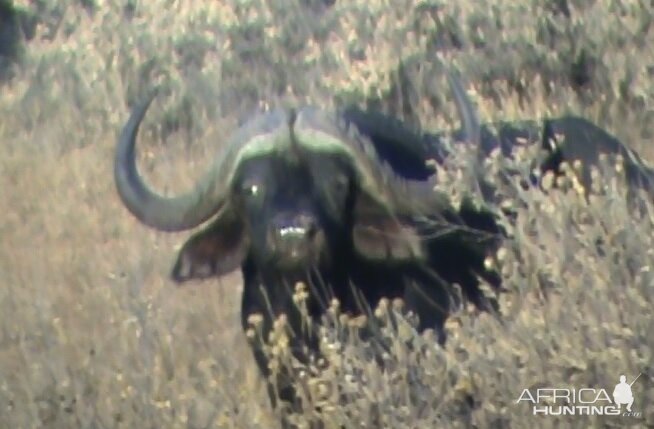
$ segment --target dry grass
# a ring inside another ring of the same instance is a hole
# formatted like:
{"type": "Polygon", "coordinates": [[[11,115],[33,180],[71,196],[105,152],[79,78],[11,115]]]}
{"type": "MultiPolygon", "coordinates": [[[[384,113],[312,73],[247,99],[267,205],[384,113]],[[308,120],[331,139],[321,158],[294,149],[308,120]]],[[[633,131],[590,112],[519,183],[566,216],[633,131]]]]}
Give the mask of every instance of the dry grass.
{"type": "MultiPolygon", "coordinates": [[[[570,19],[550,6],[567,2],[490,0],[438,6],[431,1],[339,1],[330,10],[311,2],[250,0],[226,2],[157,1],[137,2],[130,19],[116,3],[97,1],[89,14],[68,1],[39,2],[44,17],[19,75],[0,90],[0,392],[0,426],[15,428],[49,427],[270,428],[276,424],[238,322],[240,276],[177,289],[166,278],[175,253],[188,234],[158,234],[137,223],[119,204],[112,181],[113,148],[130,103],[155,82],[165,82],[172,95],[157,100],[142,133],[141,165],[153,184],[172,192],[184,189],[203,170],[219,139],[256,107],[293,102],[309,102],[327,107],[348,102],[379,107],[427,130],[449,127],[454,116],[436,58],[437,51],[459,66],[477,90],[476,102],[485,120],[536,118],[573,111],[599,122],[652,160],[654,131],[654,10],[650,1],[574,1],[570,19]]],[[[334,397],[323,398],[323,408],[334,424],[349,427],[593,427],[626,423],[608,418],[535,417],[516,400],[522,389],[537,386],[601,387],[612,391],[619,374],[642,377],[634,386],[635,406],[643,418],[628,423],[643,427],[654,425],[654,391],[652,385],[654,277],[652,273],[654,218],[634,218],[622,200],[620,182],[606,179],[605,194],[585,204],[572,187],[568,192],[506,194],[526,203],[501,257],[508,293],[502,298],[503,320],[463,312],[452,319],[449,344],[443,351],[408,329],[386,333],[393,345],[385,372],[368,361],[370,344],[355,342],[332,345],[329,370],[307,384],[337,386],[348,395],[347,405],[336,408],[334,397]]],[[[341,327],[324,333],[330,339],[341,327]]]]}

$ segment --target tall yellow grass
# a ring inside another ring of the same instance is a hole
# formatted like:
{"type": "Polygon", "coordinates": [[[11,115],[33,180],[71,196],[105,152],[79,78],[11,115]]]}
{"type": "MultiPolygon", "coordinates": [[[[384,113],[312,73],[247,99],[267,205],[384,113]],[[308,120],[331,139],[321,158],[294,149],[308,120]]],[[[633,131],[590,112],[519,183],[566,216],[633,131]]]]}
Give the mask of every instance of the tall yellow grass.
{"type": "MultiPolygon", "coordinates": [[[[529,119],[574,112],[599,122],[652,161],[654,36],[654,7],[647,1],[613,1],[575,2],[570,19],[551,10],[549,1],[464,1],[439,5],[429,1],[338,1],[329,9],[317,2],[245,0],[221,2],[155,0],[137,3],[130,19],[120,3],[96,1],[93,14],[71,2],[55,0],[41,3],[43,20],[16,77],[0,88],[0,428],[139,428],[271,428],[277,424],[239,325],[240,274],[177,288],[168,279],[168,271],[187,234],[161,234],[139,225],[119,203],[113,184],[112,165],[116,137],[132,102],[153,85],[164,84],[170,93],[156,101],[140,135],[140,166],[154,187],[172,192],[184,190],[199,176],[224,136],[255,108],[287,103],[311,103],[327,107],[344,103],[371,104],[430,130],[452,127],[454,114],[439,67],[435,48],[463,40],[462,50],[445,50],[445,61],[456,64],[477,92],[473,95],[484,120],[529,119]],[[593,81],[578,93],[569,86],[570,65],[585,55],[593,59],[593,81]],[[524,88],[521,96],[514,90],[519,81],[524,88]]],[[[625,189],[609,173],[604,194],[586,203],[574,192],[512,194],[526,204],[502,253],[501,265],[508,292],[502,296],[502,319],[465,312],[454,316],[446,349],[433,348],[413,332],[397,334],[387,372],[368,363],[366,343],[344,344],[332,361],[331,371],[317,377],[350,393],[346,405],[322,404],[334,427],[592,427],[628,422],[605,417],[536,417],[515,402],[522,389],[543,386],[612,388],[623,373],[631,377],[644,373],[633,388],[640,417],[627,423],[643,427],[654,425],[654,392],[652,381],[654,278],[653,216],[633,217],[621,197],[625,189]],[[420,346],[403,350],[403,334],[420,346]]]]}

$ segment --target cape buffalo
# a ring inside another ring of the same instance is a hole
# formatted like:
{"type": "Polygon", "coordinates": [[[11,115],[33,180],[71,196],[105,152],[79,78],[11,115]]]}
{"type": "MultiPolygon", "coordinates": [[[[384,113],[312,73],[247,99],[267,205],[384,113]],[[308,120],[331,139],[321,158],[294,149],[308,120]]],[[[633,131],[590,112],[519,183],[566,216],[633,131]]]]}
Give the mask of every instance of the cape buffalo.
{"type": "MultiPolygon", "coordinates": [[[[119,138],[115,159],[115,181],[121,201],[138,220],[161,231],[187,230],[209,221],[206,227],[193,235],[182,247],[171,276],[177,282],[222,275],[241,267],[244,283],[241,311],[243,329],[247,329],[249,315],[261,313],[263,335],[270,331],[276,317],[284,313],[294,333],[292,347],[302,359],[302,346],[317,350],[317,339],[310,333],[304,334],[301,314],[293,301],[294,287],[300,281],[308,287],[308,313],[317,320],[333,297],[339,300],[341,311],[353,314],[362,312],[361,300],[373,307],[383,297],[400,297],[419,318],[420,329],[435,328],[438,333],[453,304],[452,284],[459,284],[464,295],[482,309],[494,308],[494,301],[481,292],[478,279],[482,278],[495,287],[499,286],[499,276],[484,267],[485,256],[497,245],[498,228],[491,213],[466,205],[455,211],[445,195],[435,192],[421,147],[409,144],[397,135],[384,142],[362,119],[343,112],[330,113],[310,107],[293,110],[276,110],[255,116],[236,131],[217,154],[214,165],[190,193],[165,198],[148,188],[138,173],[135,160],[135,142],[140,124],[155,93],[135,107],[119,138]]],[[[454,75],[451,82],[464,127],[473,140],[478,131],[471,105],[454,75]]],[[[298,401],[288,380],[280,374],[269,392],[274,406],[278,397],[287,402],[298,401]]],[[[254,356],[263,375],[270,376],[268,363],[261,346],[253,344],[254,356]]]]}

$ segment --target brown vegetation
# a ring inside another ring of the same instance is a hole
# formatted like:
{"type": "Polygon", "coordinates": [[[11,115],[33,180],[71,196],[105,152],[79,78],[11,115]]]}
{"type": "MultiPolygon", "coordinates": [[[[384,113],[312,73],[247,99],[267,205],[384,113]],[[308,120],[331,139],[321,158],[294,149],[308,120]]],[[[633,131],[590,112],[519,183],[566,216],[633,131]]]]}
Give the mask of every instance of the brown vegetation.
{"type": "MultiPolygon", "coordinates": [[[[176,251],[188,234],[158,234],[137,223],[119,203],[113,184],[112,165],[116,137],[132,102],[156,83],[166,84],[170,96],[158,98],[141,134],[141,167],[156,187],[174,192],[186,188],[207,165],[213,150],[240,119],[260,106],[303,102],[328,107],[350,103],[379,108],[425,129],[451,128],[455,112],[447,97],[439,57],[457,65],[471,85],[483,121],[526,119],[575,112],[599,123],[654,161],[654,4],[645,0],[443,2],[399,0],[336,1],[331,7],[318,0],[200,2],[163,0],[115,2],[38,1],[39,22],[15,76],[0,86],[0,427],[269,428],[277,424],[239,325],[240,275],[176,289],[167,278],[176,251]]],[[[301,382],[315,387],[320,405],[335,427],[593,427],[629,424],[654,426],[653,354],[654,350],[654,215],[633,216],[623,199],[624,187],[609,168],[602,189],[586,203],[573,185],[552,194],[506,190],[508,203],[523,202],[511,238],[498,256],[508,291],[501,299],[502,318],[460,311],[449,324],[449,340],[444,350],[411,331],[409,324],[384,331],[393,345],[384,371],[368,360],[371,345],[358,341],[337,343],[338,325],[325,331],[330,368],[301,382]],[[643,373],[633,388],[638,419],[532,416],[526,405],[515,403],[523,388],[547,387],[612,388],[624,372],[629,380],[643,373]],[[343,406],[336,405],[335,386],[349,398],[343,406]]],[[[456,164],[443,178],[461,188],[456,164]]],[[[488,169],[502,168],[503,160],[491,160],[488,169]]]]}

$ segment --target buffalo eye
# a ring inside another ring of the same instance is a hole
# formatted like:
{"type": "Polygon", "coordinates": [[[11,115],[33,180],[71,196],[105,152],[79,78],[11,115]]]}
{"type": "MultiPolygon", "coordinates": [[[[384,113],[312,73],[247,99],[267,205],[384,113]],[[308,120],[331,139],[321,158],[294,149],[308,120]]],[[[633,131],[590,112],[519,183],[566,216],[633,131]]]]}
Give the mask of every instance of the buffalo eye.
{"type": "Polygon", "coordinates": [[[259,194],[260,190],[260,185],[256,184],[252,184],[243,189],[243,194],[246,196],[250,196],[255,197],[259,194]]]}
{"type": "Polygon", "coordinates": [[[261,199],[264,193],[264,186],[262,182],[258,181],[245,181],[240,187],[240,194],[248,200],[257,201],[261,199]]]}

